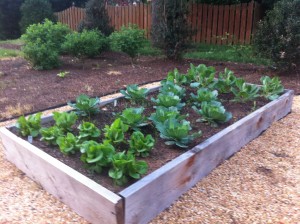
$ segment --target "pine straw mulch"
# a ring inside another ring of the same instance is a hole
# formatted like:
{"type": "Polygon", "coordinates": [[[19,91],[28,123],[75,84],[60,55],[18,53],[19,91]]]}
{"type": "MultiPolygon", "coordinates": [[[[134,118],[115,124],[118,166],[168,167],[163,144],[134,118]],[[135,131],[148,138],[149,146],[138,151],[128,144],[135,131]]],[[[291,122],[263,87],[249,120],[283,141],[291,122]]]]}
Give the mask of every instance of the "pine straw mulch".
{"type": "MultiPolygon", "coordinates": [[[[259,137],[248,144],[243,149],[217,168],[209,175],[176,201],[172,206],[163,212],[151,222],[152,224],[163,223],[262,223],[273,223],[282,224],[299,223],[300,217],[300,118],[300,95],[294,98],[293,110],[291,114],[274,124],[259,137]]],[[[27,177],[13,165],[5,160],[2,145],[0,147],[0,224],[20,223],[24,224],[39,223],[88,223],[64,204],[60,202],[27,177]]]]}

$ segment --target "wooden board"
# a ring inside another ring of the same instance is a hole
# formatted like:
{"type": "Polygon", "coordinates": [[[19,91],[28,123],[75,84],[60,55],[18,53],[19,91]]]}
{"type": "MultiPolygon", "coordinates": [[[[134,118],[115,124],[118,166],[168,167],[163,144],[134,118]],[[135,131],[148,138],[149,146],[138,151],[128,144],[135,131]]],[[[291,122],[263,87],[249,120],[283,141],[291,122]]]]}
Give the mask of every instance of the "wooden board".
{"type": "Polygon", "coordinates": [[[13,163],[28,176],[39,184],[48,192],[69,206],[76,212],[90,222],[95,223],[101,221],[104,223],[123,223],[123,207],[122,198],[93,181],[47,154],[41,150],[15,135],[6,128],[0,128],[0,135],[4,145],[6,158],[13,163]]]}
{"type": "Polygon", "coordinates": [[[261,108],[242,119],[185,153],[170,162],[119,193],[125,200],[125,223],[146,223],[172,204],[176,199],[212,171],[217,166],[236,152],[243,146],[258,136],[271,125],[271,123],[282,118],[290,112],[292,103],[293,91],[288,91],[278,99],[261,108]]]}

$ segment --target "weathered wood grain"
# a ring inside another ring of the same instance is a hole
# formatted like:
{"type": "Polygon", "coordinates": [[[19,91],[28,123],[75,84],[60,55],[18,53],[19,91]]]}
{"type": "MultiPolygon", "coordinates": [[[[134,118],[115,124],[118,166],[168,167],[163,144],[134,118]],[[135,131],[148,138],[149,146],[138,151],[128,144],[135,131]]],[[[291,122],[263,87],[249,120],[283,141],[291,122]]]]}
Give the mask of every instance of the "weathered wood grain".
{"type": "Polygon", "coordinates": [[[125,223],[146,223],[166,208],[172,204],[172,202],[189,189],[221,163],[243,147],[246,144],[258,136],[271,125],[271,123],[282,118],[290,112],[292,103],[293,91],[288,91],[278,99],[270,103],[247,116],[195,147],[191,150],[178,157],[167,164],[124,190],[119,194],[125,198],[125,223]]]}
{"type": "Polygon", "coordinates": [[[26,141],[18,137],[5,128],[1,128],[0,133],[5,149],[6,158],[13,163],[28,176],[39,184],[48,192],[69,206],[76,212],[89,221],[95,223],[103,222],[104,223],[123,223],[123,210],[122,198],[116,194],[115,194],[88,178],[52,157],[26,141]]]}

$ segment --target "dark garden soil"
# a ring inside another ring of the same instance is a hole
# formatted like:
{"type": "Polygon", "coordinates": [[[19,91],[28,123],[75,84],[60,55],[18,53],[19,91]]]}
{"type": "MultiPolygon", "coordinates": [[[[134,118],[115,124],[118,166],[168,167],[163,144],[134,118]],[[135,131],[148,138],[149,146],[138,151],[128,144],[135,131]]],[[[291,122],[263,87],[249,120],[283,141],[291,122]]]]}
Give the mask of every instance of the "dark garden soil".
{"type": "MultiPolygon", "coordinates": [[[[257,66],[250,64],[196,60],[171,61],[163,58],[147,57],[140,57],[136,65],[132,66],[130,58],[120,53],[108,52],[95,59],[87,59],[84,64],[72,57],[64,56],[61,58],[62,64],[59,68],[47,71],[37,71],[32,69],[29,63],[22,58],[6,59],[0,60],[0,120],[4,120],[25,113],[35,112],[64,104],[68,101],[73,101],[79,94],[84,93],[93,96],[102,96],[114,92],[118,92],[120,88],[124,88],[126,85],[136,83],[146,83],[162,79],[166,77],[168,71],[178,68],[181,72],[185,72],[189,67],[190,63],[197,65],[201,63],[216,67],[217,71],[223,71],[225,67],[234,71],[236,76],[243,76],[248,82],[255,83],[259,83],[260,76],[265,75],[273,76],[277,74],[273,71],[269,70],[263,66],[257,66]],[[65,78],[61,78],[56,75],[61,72],[69,72],[65,78]]],[[[300,75],[299,70],[279,74],[285,88],[295,90],[295,94],[300,94],[300,75]]]]}
{"type": "MultiPolygon", "coordinates": [[[[195,132],[202,131],[202,135],[194,140],[186,149],[175,146],[169,146],[165,145],[164,140],[160,138],[158,133],[150,121],[148,125],[140,129],[145,134],[151,134],[155,140],[155,147],[150,151],[150,156],[145,158],[137,157],[137,160],[144,160],[149,164],[148,174],[157,169],[186,151],[196,145],[244,117],[248,114],[269,102],[262,98],[257,99],[255,107],[253,109],[253,102],[244,103],[232,102],[233,96],[232,94],[223,94],[218,96],[218,98],[227,111],[231,112],[233,117],[230,121],[217,127],[212,127],[206,123],[195,122],[200,116],[191,108],[192,104],[188,102],[182,110],[180,114],[188,114],[186,120],[190,121],[192,129],[191,134],[195,132]]],[[[33,139],[33,144],[50,155],[56,158],[65,164],[69,166],[103,186],[112,191],[117,192],[123,189],[135,180],[131,180],[126,186],[121,187],[114,184],[112,179],[108,177],[108,169],[104,169],[101,174],[92,173],[85,169],[82,161],[80,161],[80,151],[74,155],[63,155],[56,146],[48,146],[45,142],[39,141],[40,137],[33,139]]],[[[141,105],[131,104],[127,99],[119,99],[116,107],[112,104],[108,104],[101,108],[100,114],[95,115],[90,118],[82,119],[85,121],[93,122],[101,131],[105,125],[110,125],[116,117],[114,115],[129,107],[138,107],[141,105]]],[[[156,96],[156,92],[147,96],[147,102],[143,104],[145,109],[143,114],[148,117],[155,111],[154,106],[150,99],[156,96]]],[[[197,91],[189,87],[184,101],[187,102],[189,96],[192,91],[195,95],[197,91]]],[[[115,149],[118,151],[128,150],[128,144],[122,144],[115,149]]],[[[78,134],[77,126],[83,121],[79,119],[73,129],[73,133],[78,134]]],[[[47,127],[54,125],[54,122],[50,122],[42,126],[47,127]]],[[[129,139],[132,132],[130,129],[125,139],[129,139]]],[[[102,132],[102,137],[97,141],[101,142],[103,138],[103,130],[102,132]]],[[[17,135],[19,134],[14,130],[17,135]]]]}

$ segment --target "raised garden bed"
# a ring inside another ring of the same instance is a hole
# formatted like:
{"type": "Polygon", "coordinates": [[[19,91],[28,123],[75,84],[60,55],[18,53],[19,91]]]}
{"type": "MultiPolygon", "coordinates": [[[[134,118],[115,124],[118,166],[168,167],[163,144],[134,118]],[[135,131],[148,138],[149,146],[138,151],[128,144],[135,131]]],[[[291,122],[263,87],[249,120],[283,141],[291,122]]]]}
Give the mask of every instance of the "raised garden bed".
{"type": "MultiPolygon", "coordinates": [[[[7,128],[1,128],[0,133],[5,149],[5,153],[7,158],[30,177],[43,186],[47,191],[55,196],[68,205],[87,220],[93,223],[146,223],[167,207],[183,193],[208,174],[213,169],[240,149],[240,148],[259,135],[271,125],[271,123],[282,118],[290,112],[292,103],[293,91],[287,90],[280,97],[257,110],[240,120],[169,162],[160,168],[119,192],[115,193],[105,188],[54,158],[44,152],[16,135],[7,128]]],[[[51,115],[43,118],[43,124],[52,119],[51,115]]],[[[115,100],[114,98],[106,101],[102,101],[102,106],[115,100]]]]}

